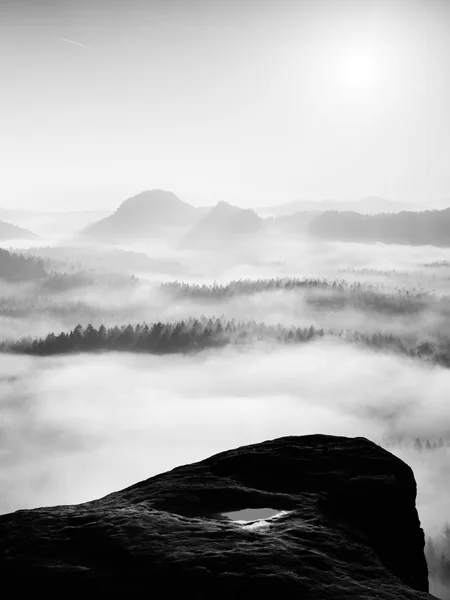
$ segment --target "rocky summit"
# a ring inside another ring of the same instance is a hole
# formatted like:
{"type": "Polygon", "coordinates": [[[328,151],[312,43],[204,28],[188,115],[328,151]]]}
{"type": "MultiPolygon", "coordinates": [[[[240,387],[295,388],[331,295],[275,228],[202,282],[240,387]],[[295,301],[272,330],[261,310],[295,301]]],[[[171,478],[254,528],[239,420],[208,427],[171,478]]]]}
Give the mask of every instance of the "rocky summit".
{"type": "Polygon", "coordinates": [[[416,485],[412,470],[402,461],[367,439],[319,435],[286,437],[227,451],[197,463],[182,466],[95,501],[77,505],[21,510],[0,517],[0,589],[10,593],[43,593],[64,598],[81,594],[85,598],[140,593],[152,598],[210,598],[221,597],[323,600],[398,600],[429,599],[427,567],[424,556],[424,536],[415,506],[416,485]],[[226,514],[246,510],[244,519],[234,521],[226,514]],[[262,519],[250,520],[260,514],[257,509],[265,509],[262,519]]]}

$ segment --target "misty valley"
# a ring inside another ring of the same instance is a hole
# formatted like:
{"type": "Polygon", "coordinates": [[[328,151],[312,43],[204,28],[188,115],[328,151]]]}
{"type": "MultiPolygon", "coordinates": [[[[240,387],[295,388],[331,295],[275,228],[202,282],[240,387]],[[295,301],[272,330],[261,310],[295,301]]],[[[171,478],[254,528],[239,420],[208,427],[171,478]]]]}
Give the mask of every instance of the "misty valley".
{"type": "Polygon", "coordinates": [[[4,514],[21,509],[85,502],[183,464],[239,446],[290,435],[325,434],[368,438],[411,465],[418,485],[417,507],[424,531],[431,592],[442,599],[450,599],[450,412],[448,400],[450,381],[450,211],[402,210],[384,200],[382,214],[376,211],[377,199],[367,199],[342,212],[335,207],[301,205],[251,210],[221,202],[213,207],[197,208],[162,190],[153,190],[128,199],[112,214],[54,214],[51,219],[2,209],[0,267],[0,512],[4,514]]]}
{"type": "Polygon", "coordinates": [[[94,600],[144,596],[206,600],[450,600],[450,0],[0,0],[0,583],[0,599],[34,597],[94,600]]]}

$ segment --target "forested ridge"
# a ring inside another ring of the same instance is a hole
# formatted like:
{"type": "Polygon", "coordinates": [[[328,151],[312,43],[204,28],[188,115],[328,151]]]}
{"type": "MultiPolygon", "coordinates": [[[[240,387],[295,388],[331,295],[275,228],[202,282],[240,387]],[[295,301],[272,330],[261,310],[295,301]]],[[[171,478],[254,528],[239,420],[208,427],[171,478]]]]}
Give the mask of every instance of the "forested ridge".
{"type": "Polygon", "coordinates": [[[44,266],[44,260],[30,256],[26,256],[0,248],[0,279],[10,282],[17,282],[44,279],[48,274],[44,266]]]}
{"type": "Polygon", "coordinates": [[[304,342],[324,336],[324,331],[313,327],[288,329],[280,325],[274,326],[253,322],[241,322],[204,317],[199,319],[192,318],[177,322],[147,324],[143,323],[109,327],[101,325],[97,328],[90,324],[85,328],[80,324],[68,332],[62,332],[57,335],[50,333],[46,337],[37,339],[26,338],[13,342],[3,342],[0,346],[0,351],[41,355],[61,354],[74,352],[115,351],[161,353],[177,353],[223,347],[230,344],[254,343],[259,341],[290,342],[304,342]]]}
{"type": "Polygon", "coordinates": [[[28,337],[15,341],[6,341],[0,344],[0,351],[36,355],[51,355],[81,352],[112,351],[154,353],[158,354],[181,353],[235,345],[252,344],[260,342],[284,344],[300,344],[326,338],[357,344],[379,351],[394,353],[408,357],[425,360],[450,368],[450,341],[446,338],[429,342],[413,343],[392,334],[376,333],[372,334],[351,330],[332,331],[314,327],[284,327],[280,325],[269,325],[253,321],[239,322],[234,319],[230,320],[203,317],[199,319],[193,318],[176,322],[147,324],[143,323],[109,327],[101,325],[97,328],[90,324],[84,328],[80,323],[69,332],[51,333],[45,337],[35,339],[28,337]]]}
{"type": "Polygon", "coordinates": [[[346,242],[358,242],[367,243],[380,242],[392,244],[450,246],[450,208],[440,210],[406,211],[395,213],[385,213],[366,215],[351,211],[326,211],[316,216],[311,222],[308,229],[309,233],[318,238],[346,242]]]}
{"type": "Polygon", "coordinates": [[[370,285],[358,283],[348,283],[344,281],[330,281],[326,279],[274,278],[275,279],[241,280],[232,281],[226,284],[201,285],[175,281],[161,284],[160,288],[174,299],[188,299],[215,302],[241,296],[249,296],[269,292],[293,292],[298,291],[305,302],[319,309],[339,310],[347,308],[358,309],[396,315],[413,314],[432,308],[450,313],[450,296],[435,296],[424,291],[408,290],[385,291],[370,285]]]}

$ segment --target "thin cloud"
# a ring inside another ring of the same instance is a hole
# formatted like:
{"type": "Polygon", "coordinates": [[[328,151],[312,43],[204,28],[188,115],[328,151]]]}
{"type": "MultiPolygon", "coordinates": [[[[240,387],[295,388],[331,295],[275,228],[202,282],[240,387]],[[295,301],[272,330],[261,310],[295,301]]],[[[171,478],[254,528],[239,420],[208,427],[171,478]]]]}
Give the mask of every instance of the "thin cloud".
{"type": "Polygon", "coordinates": [[[69,39],[65,38],[60,38],[59,37],[60,41],[74,45],[85,49],[90,50],[97,51],[98,49],[69,39]]]}

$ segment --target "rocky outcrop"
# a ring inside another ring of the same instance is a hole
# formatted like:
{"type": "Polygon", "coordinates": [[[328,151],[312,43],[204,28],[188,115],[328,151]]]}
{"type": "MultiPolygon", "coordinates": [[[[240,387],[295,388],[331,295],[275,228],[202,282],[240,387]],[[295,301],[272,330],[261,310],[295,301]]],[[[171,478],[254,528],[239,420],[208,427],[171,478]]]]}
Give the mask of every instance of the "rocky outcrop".
{"type": "Polygon", "coordinates": [[[195,464],[185,465],[89,503],[19,511],[0,517],[0,586],[16,594],[29,591],[65,597],[143,593],[156,598],[189,597],[195,598],[234,597],[323,600],[358,599],[401,600],[430,598],[424,552],[424,538],[415,505],[416,485],[412,471],[404,462],[366,439],[315,435],[299,437],[286,437],[224,452],[195,464]],[[250,509],[269,508],[281,511],[279,515],[254,523],[238,523],[222,513],[250,509]]]}

